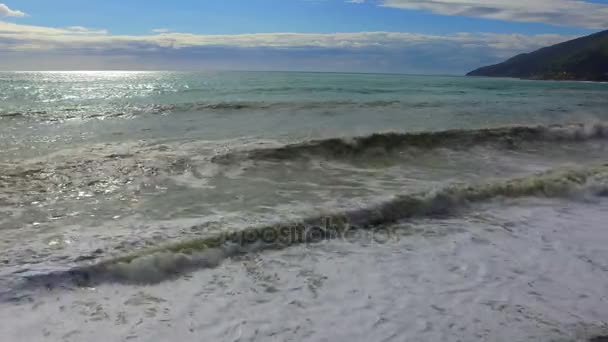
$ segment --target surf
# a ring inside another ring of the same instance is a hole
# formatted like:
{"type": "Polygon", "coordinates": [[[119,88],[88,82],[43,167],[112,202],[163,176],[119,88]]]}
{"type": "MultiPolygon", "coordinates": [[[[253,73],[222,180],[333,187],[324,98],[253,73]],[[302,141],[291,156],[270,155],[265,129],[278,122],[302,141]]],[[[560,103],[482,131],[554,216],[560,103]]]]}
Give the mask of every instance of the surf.
{"type": "Polygon", "coordinates": [[[581,123],[566,125],[509,126],[492,128],[470,129],[458,129],[439,131],[374,133],[370,135],[339,138],[333,138],[305,141],[272,148],[263,148],[244,151],[238,151],[214,157],[214,162],[223,163],[241,159],[266,160],[288,160],[305,158],[340,159],[362,157],[366,157],[369,153],[376,154],[381,151],[388,154],[402,151],[406,148],[413,148],[425,150],[430,150],[438,148],[459,149],[466,149],[478,146],[489,145],[493,147],[513,149],[524,143],[531,142],[550,142],[554,143],[575,142],[603,139],[608,138],[608,125],[601,123],[587,124],[581,123]]]}
{"type": "Polygon", "coordinates": [[[383,236],[390,236],[392,224],[418,218],[454,215],[470,206],[502,198],[511,199],[534,197],[577,199],[593,196],[608,196],[608,162],[574,169],[553,170],[524,177],[507,180],[490,181],[478,184],[454,185],[432,191],[400,195],[381,203],[302,219],[297,221],[283,222],[261,226],[244,227],[238,230],[210,235],[206,237],[149,248],[130,254],[68,269],[45,273],[24,275],[25,282],[12,288],[53,288],[69,286],[91,286],[104,282],[113,282],[133,284],[151,284],[173,279],[193,270],[218,266],[226,259],[245,254],[285,248],[304,243],[315,243],[328,239],[345,239],[359,232],[378,232],[383,236]]]}

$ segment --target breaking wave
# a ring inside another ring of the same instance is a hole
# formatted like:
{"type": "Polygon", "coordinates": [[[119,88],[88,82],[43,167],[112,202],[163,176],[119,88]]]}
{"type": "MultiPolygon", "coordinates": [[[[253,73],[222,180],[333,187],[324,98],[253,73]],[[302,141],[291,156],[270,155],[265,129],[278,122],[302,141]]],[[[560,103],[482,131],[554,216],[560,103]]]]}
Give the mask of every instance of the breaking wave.
{"type": "Polygon", "coordinates": [[[322,239],[344,238],[353,233],[386,229],[393,223],[412,218],[452,214],[470,204],[488,201],[498,198],[543,197],[552,198],[569,198],[581,196],[608,196],[608,163],[580,169],[550,171],[522,178],[476,185],[456,185],[430,192],[402,195],[376,205],[305,219],[298,222],[288,222],[259,227],[249,227],[233,232],[148,249],[129,255],[67,270],[29,276],[19,288],[35,287],[90,286],[101,282],[154,283],[173,278],[191,270],[216,266],[225,259],[245,253],[270,249],[279,249],[298,244],[316,242],[322,239]]]}
{"type": "Polygon", "coordinates": [[[478,145],[493,144],[505,148],[515,148],[520,144],[526,142],[544,141],[571,142],[608,138],[608,125],[601,123],[588,125],[583,124],[540,126],[516,126],[467,130],[459,130],[433,131],[414,133],[377,133],[372,135],[349,138],[334,138],[319,140],[315,140],[272,148],[266,148],[234,152],[214,157],[214,161],[220,163],[241,159],[268,160],[286,160],[309,157],[314,157],[331,159],[350,158],[372,154],[398,152],[406,148],[432,149],[437,148],[451,148],[455,149],[466,148],[478,145]]]}

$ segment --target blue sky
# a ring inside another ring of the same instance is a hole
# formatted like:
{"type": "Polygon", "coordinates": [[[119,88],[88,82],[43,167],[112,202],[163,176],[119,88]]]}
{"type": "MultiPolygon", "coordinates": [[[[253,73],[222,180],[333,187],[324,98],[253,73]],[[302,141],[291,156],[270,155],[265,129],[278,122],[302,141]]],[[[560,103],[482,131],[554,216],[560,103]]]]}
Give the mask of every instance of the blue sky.
{"type": "Polygon", "coordinates": [[[394,31],[442,34],[461,31],[472,32],[478,31],[512,33],[554,33],[583,34],[590,31],[583,28],[551,26],[541,23],[518,23],[505,21],[438,15],[422,11],[397,9],[378,6],[377,2],[355,4],[340,0],[188,0],[173,1],[161,0],[91,0],[87,1],[77,0],[20,0],[18,9],[31,14],[24,22],[44,26],[58,27],[75,25],[110,29],[114,34],[144,34],[157,27],[170,28],[175,31],[208,34],[229,34],[271,32],[311,32],[320,33],[374,31],[394,31]]]}
{"type": "Polygon", "coordinates": [[[0,69],[274,69],[336,71],[367,71],[421,73],[461,73],[483,64],[498,62],[512,55],[608,28],[608,2],[604,0],[587,1],[577,0],[294,0],[183,0],[177,1],[155,0],[8,0],[0,5],[0,69]]]}

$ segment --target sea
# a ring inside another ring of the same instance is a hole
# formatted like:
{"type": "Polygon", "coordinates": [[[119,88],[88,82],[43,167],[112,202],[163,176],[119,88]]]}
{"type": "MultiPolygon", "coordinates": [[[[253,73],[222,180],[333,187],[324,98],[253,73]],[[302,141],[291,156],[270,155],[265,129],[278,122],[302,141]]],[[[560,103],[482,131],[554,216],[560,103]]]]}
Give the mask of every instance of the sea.
{"type": "Polygon", "coordinates": [[[76,72],[0,72],[0,340],[10,342],[29,341],[590,341],[608,331],[608,84],[446,76],[277,72],[174,72],[80,71],[76,72]]]}

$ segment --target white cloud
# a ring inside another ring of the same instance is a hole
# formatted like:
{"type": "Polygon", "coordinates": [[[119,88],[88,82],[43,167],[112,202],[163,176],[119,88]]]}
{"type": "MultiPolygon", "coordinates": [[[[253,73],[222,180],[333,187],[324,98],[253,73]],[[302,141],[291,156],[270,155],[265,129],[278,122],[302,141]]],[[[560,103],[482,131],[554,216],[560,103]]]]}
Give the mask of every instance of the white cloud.
{"type": "Polygon", "coordinates": [[[443,15],[451,15],[524,22],[537,22],[558,25],[582,27],[596,29],[608,28],[608,5],[577,0],[382,0],[382,6],[414,10],[423,10],[443,15]]]}
{"type": "Polygon", "coordinates": [[[571,37],[550,34],[544,35],[503,34],[485,33],[461,33],[446,35],[436,35],[395,32],[318,33],[266,33],[223,35],[207,35],[158,31],[159,34],[134,36],[109,34],[107,30],[95,30],[77,26],[65,28],[55,28],[17,24],[0,21],[0,48],[27,49],[96,48],[96,49],[126,47],[135,49],[157,47],[176,49],[199,46],[225,46],[245,48],[261,47],[278,48],[312,47],[319,48],[400,48],[417,45],[448,43],[464,45],[470,44],[481,45],[504,50],[526,50],[559,42],[571,37]]]}
{"type": "Polygon", "coordinates": [[[170,29],[164,28],[156,28],[151,30],[152,33],[167,33],[171,31],[170,29]]]}
{"type": "Polygon", "coordinates": [[[567,40],[575,37],[550,34],[542,35],[479,33],[460,33],[445,35],[437,35],[397,32],[315,33],[269,33],[222,35],[207,35],[172,32],[161,32],[148,35],[113,35],[105,30],[97,30],[76,26],[65,28],[56,28],[16,24],[0,21],[0,66],[4,69],[17,68],[26,69],[57,65],[72,68],[77,64],[72,61],[95,61],[91,68],[98,66],[136,68],[137,64],[146,62],[149,68],[178,68],[197,67],[202,63],[212,63],[228,68],[250,68],[305,69],[305,65],[311,70],[351,70],[417,72],[463,72],[481,65],[497,62],[510,56],[567,40]]]}
{"type": "Polygon", "coordinates": [[[92,29],[81,26],[71,26],[66,28],[66,32],[67,31],[71,34],[93,35],[105,35],[109,34],[109,31],[104,29],[92,29]]]}
{"type": "Polygon", "coordinates": [[[24,12],[17,10],[13,10],[3,3],[0,3],[0,17],[24,17],[26,14],[24,12]]]}

